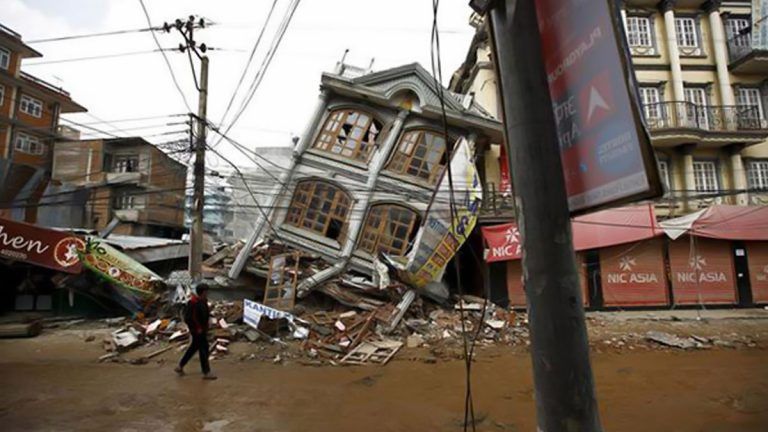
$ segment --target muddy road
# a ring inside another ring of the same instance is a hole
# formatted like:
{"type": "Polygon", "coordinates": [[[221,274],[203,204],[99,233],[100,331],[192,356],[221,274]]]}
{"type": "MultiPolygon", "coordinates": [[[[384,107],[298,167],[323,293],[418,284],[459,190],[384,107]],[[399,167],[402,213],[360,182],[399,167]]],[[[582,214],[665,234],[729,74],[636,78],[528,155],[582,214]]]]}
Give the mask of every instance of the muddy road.
{"type": "MultiPolygon", "coordinates": [[[[270,361],[246,360],[236,354],[213,363],[220,380],[211,382],[201,380],[194,359],[183,379],[171,372],[179,354],[171,351],[144,365],[99,363],[94,360],[103,353],[97,345],[83,342],[84,332],[69,331],[22,340],[0,340],[0,429],[7,431],[386,431],[461,431],[463,408],[463,363],[455,360],[419,361],[419,350],[405,350],[385,367],[312,367],[293,362],[275,364],[270,361]]],[[[629,432],[634,431],[723,432],[768,430],[768,350],[763,340],[754,348],[695,350],[630,350],[616,351],[593,348],[593,361],[604,430],[629,432]]],[[[502,347],[483,347],[474,366],[473,381],[479,431],[532,431],[536,429],[529,356],[524,350],[502,347]]]]}

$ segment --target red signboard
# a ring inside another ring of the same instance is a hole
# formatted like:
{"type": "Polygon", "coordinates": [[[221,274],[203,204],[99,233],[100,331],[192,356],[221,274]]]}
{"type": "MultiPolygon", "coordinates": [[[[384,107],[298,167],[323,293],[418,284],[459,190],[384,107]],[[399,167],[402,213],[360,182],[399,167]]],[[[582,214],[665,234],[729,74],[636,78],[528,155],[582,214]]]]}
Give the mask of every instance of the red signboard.
{"type": "Polygon", "coordinates": [[[81,264],[76,251],[84,249],[85,244],[83,240],[69,233],[52,230],[33,225],[4,219],[0,219],[0,256],[7,259],[25,262],[63,272],[75,274],[81,272],[81,264]]]}
{"type": "Polygon", "coordinates": [[[702,304],[734,304],[738,302],[734,273],[733,261],[730,243],[726,241],[701,238],[694,238],[694,242],[690,242],[690,237],[685,236],[671,243],[669,249],[669,253],[674,303],[679,305],[702,304]]]}
{"type": "Polygon", "coordinates": [[[580,212],[608,204],[658,196],[662,193],[650,139],[642,124],[639,110],[634,98],[634,85],[618,24],[618,16],[611,0],[535,0],[543,55],[556,123],[569,206],[571,212],[580,212]]]}
{"type": "Polygon", "coordinates": [[[519,259],[522,252],[519,231],[515,223],[509,223],[493,226],[486,226],[480,227],[487,246],[485,260],[490,263],[494,262],[519,259]]]}
{"type": "Polygon", "coordinates": [[[656,239],[606,248],[599,251],[600,257],[600,268],[602,292],[605,306],[660,306],[669,304],[668,286],[665,271],[664,258],[662,250],[664,244],[660,239],[656,239]]]}

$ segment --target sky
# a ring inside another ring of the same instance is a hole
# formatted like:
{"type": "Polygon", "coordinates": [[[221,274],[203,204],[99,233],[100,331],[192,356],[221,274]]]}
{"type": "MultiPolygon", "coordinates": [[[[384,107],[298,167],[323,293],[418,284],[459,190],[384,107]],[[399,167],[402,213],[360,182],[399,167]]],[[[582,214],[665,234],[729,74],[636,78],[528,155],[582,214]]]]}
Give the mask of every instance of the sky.
{"type": "MultiPolygon", "coordinates": [[[[242,116],[229,133],[231,137],[249,148],[290,145],[292,135],[301,135],[315,105],[322,71],[330,71],[348,48],[347,63],[366,67],[374,57],[374,71],[417,61],[430,70],[431,0],[302,0],[259,88],[242,116]]],[[[188,112],[159,52],[140,54],[107,59],[41,64],[36,63],[104,55],[145,51],[158,48],[149,32],[142,32],[57,42],[29,43],[45,57],[23,61],[22,70],[62,87],[90,113],[64,116],[119,136],[141,135],[155,143],[185,137],[181,134],[159,135],[183,130],[186,126],[167,124],[183,121],[182,117],[127,121],[132,118],[163,116],[188,112]]],[[[154,26],[193,14],[216,24],[195,33],[195,39],[221,51],[210,51],[208,119],[218,125],[274,0],[144,0],[154,26]]],[[[1,23],[21,34],[26,41],[64,36],[149,27],[138,0],[0,0],[1,23]]],[[[439,16],[444,85],[464,59],[474,31],[467,22],[471,11],[466,0],[441,2],[439,16]]],[[[238,108],[291,0],[277,0],[277,6],[233,107],[238,108]]],[[[171,66],[192,109],[197,110],[197,95],[188,58],[179,52],[167,52],[171,66]]],[[[216,148],[241,167],[253,165],[225,140],[216,148]]],[[[178,33],[155,32],[162,47],[177,47],[182,40],[178,33]]],[[[227,164],[213,156],[207,159],[209,168],[227,170],[227,164]]],[[[214,133],[208,141],[211,145],[219,140],[214,133]]]]}

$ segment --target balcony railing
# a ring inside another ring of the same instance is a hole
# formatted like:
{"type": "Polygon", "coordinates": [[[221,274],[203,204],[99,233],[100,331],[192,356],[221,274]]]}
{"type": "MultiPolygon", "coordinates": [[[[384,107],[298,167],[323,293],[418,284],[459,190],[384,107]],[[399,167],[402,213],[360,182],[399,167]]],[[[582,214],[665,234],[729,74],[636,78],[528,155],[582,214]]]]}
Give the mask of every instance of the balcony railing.
{"type": "Polygon", "coordinates": [[[652,130],[675,129],[696,129],[720,132],[731,131],[758,131],[768,129],[768,121],[762,117],[759,108],[755,106],[718,106],[698,105],[687,102],[662,102],[664,103],[649,104],[645,105],[643,110],[648,127],[652,130]]]}
{"type": "Polygon", "coordinates": [[[498,189],[498,185],[495,183],[486,183],[484,192],[482,209],[485,214],[497,214],[506,213],[514,211],[514,203],[513,198],[510,192],[503,192],[498,189]]]}
{"type": "Polygon", "coordinates": [[[749,27],[743,29],[737,34],[733,35],[728,39],[727,43],[729,51],[729,62],[732,64],[738,61],[756,51],[768,51],[768,42],[758,43],[753,39],[753,34],[760,34],[761,31],[764,31],[764,26],[768,25],[764,17],[763,20],[759,20],[749,27]]]}

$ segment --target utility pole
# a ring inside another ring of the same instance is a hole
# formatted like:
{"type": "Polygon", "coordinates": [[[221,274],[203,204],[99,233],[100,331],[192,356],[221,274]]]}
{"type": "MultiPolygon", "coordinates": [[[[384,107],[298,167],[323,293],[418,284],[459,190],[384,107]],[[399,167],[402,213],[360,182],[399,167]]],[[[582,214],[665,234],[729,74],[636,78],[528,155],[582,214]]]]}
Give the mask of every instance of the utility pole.
{"type": "Polygon", "coordinates": [[[528,307],[538,432],[595,432],[601,429],[592,373],[582,297],[572,241],[570,217],[555,122],[544,64],[534,0],[475,0],[470,3],[479,13],[487,13],[501,97],[509,159],[516,193],[519,200],[518,224],[523,240],[524,284],[528,307]]]}
{"type": "Polygon", "coordinates": [[[202,277],[201,267],[203,259],[203,239],[204,229],[203,222],[205,175],[205,161],[207,122],[208,70],[209,60],[205,53],[208,49],[204,43],[198,46],[194,38],[194,28],[205,28],[205,21],[201,18],[198,22],[192,15],[185,21],[177,19],[173,25],[164,22],[164,30],[168,32],[174,27],[183,36],[185,43],[179,46],[179,50],[189,56],[196,87],[199,92],[196,139],[194,146],[195,159],[193,170],[192,222],[190,232],[189,273],[193,281],[199,281],[202,277]],[[201,60],[199,85],[192,61],[192,53],[201,60]]]}

